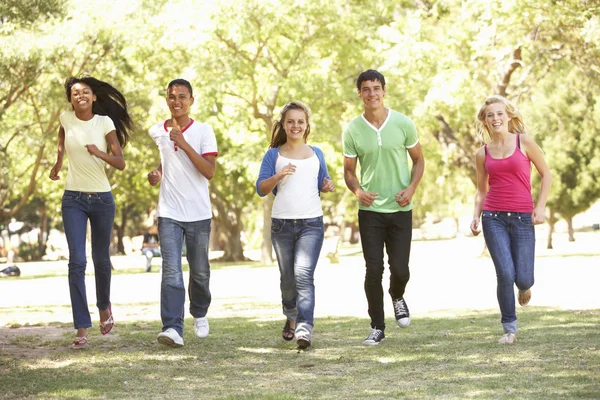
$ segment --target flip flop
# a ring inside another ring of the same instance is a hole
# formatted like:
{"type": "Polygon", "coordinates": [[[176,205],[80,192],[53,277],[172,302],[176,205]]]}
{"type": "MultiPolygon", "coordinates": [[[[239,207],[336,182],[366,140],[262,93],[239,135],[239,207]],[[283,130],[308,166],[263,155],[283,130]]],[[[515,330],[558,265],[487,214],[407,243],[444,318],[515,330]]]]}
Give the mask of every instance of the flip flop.
{"type": "Polygon", "coordinates": [[[289,341],[294,340],[295,328],[291,328],[289,319],[287,319],[283,329],[282,332],[282,336],[284,340],[289,341]]]}
{"type": "Polygon", "coordinates": [[[114,319],[112,313],[112,308],[111,310],[112,305],[109,305],[108,309],[110,314],[109,318],[105,321],[103,322],[101,321],[99,326],[100,328],[101,334],[104,336],[109,334],[114,326],[114,319]]]}
{"type": "Polygon", "coordinates": [[[80,349],[85,348],[88,342],[87,337],[83,336],[84,337],[77,337],[73,340],[71,348],[74,349],[80,349]]]}

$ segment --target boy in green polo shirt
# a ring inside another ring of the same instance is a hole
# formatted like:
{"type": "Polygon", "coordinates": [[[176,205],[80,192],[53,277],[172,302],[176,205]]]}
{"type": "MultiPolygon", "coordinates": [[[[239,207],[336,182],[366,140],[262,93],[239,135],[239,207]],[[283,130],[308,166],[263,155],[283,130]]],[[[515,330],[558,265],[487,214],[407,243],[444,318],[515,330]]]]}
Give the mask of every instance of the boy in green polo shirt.
{"type": "Polygon", "coordinates": [[[363,344],[378,345],[385,337],[384,300],[383,296],[382,277],[384,269],[383,250],[385,244],[391,274],[389,291],[394,307],[396,321],[401,328],[410,325],[410,313],[403,297],[409,277],[409,260],[412,236],[412,197],[424,173],[424,158],[413,121],[404,115],[384,106],[384,98],[386,91],[384,75],[374,70],[367,70],[360,74],[357,80],[358,94],[364,104],[364,113],[350,122],[344,133],[343,143],[344,159],[344,177],[347,186],[359,199],[359,228],[363,252],[366,264],[365,289],[371,321],[371,331],[363,344]],[[361,167],[361,178],[359,182],[356,172],[357,162],[361,167]],[[412,169],[409,169],[408,156],[412,159],[412,169]]]}

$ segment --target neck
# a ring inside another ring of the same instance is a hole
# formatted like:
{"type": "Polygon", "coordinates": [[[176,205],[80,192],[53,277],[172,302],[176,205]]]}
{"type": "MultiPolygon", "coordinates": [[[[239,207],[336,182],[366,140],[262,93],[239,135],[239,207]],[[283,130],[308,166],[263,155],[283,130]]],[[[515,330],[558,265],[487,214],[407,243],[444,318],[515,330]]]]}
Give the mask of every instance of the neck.
{"type": "Polygon", "coordinates": [[[280,147],[284,147],[282,148],[292,150],[300,148],[306,145],[303,140],[289,140],[289,139],[280,147]]]}
{"type": "Polygon", "coordinates": [[[491,141],[495,143],[503,143],[507,141],[511,141],[513,139],[511,133],[507,131],[503,132],[498,132],[498,133],[491,136],[491,141]]]}
{"type": "Polygon", "coordinates": [[[365,117],[369,122],[374,123],[382,124],[385,120],[387,117],[388,113],[388,109],[382,106],[382,107],[375,109],[365,109],[364,114],[365,117]]]}
{"type": "MultiPolygon", "coordinates": [[[[172,117],[172,120],[174,119],[176,120],[178,124],[182,129],[184,128],[190,123],[191,119],[189,116],[190,115],[185,114],[187,115],[176,117],[172,117]]],[[[171,125],[172,123],[172,121],[171,120],[171,125]]]]}
{"type": "Polygon", "coordinates": [[[80,111],[74,110],[74,111],[77,118],[84,121],[87,121],[92,119],[94,115],[90,108],[87,110],[78,110],[80,111]]]}

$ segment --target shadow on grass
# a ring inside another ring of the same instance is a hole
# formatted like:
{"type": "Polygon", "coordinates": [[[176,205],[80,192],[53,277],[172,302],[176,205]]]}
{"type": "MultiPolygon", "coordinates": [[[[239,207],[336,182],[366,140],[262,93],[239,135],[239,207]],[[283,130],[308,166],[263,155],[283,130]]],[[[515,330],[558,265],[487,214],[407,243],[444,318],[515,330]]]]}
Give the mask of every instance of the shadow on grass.
{"type": "Polygon", "coordinates": [[[5,388],[0,398],[194,398],[250,399],[345,398],[482,398],[499,397],[522,398],[593,398],[600,394],[598,333],[600,310],[566,311],[530,307],[519,313],[520,330],[517,345],[501,346],[496,343],[502,333],[497,312],[472,312],[453,317],[417,318],[407,330],[388,325],[386,341],[377,347],[360,344],[368,332],[368,320],[357,318],[317,318],[312,348],[307,351],[298,351],[293,343],[284,342],[281,337],[282,320],[254,318],[211,318],[211,335],[202,341],[193,337],[193,320],[186,318],[185,347],[178,349],[167,348],[156,343],[156,334],[161,330],[158,322],[141,321],[120,324],[113,334],[103,338],[92,330],[89,348],[79,352],[68,349],[73,332],[63,325],[67,333],[52,339],[33,335],[16,338],[2,349],[0,363],[0,386],[5,388]]]}

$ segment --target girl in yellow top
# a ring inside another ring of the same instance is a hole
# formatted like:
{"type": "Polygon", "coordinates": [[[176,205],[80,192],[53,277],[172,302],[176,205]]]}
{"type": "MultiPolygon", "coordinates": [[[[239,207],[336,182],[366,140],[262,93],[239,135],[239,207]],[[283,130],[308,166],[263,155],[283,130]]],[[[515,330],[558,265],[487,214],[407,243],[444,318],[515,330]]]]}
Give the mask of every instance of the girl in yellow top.
{"type": "Polygon", "coordinates": [[[103,335],[109,334],[114,325],[110,300],[111,265],[109,247],[116,208],[110,185],[105,172],[105,163],[122,171],[125,167],[122,149],[128,141],[132,123],[124,96],[116,89],[107,83],[91,77],[69,77],[64,84],[66,96],[73,109],[60,115],[57,161],[50,173],[50,179],[58,180],[66,150],[69,163],[62,203],[62,217],[69,250],[69,284],[74,324],[77,333],[71,348],[78,349],[87,346],[87,330],[92,326],[85,286],[86,252],[86,229],[90,220],[92,256],[95,272],[97,305],[100,316],[100,330],[103,335]]]}

